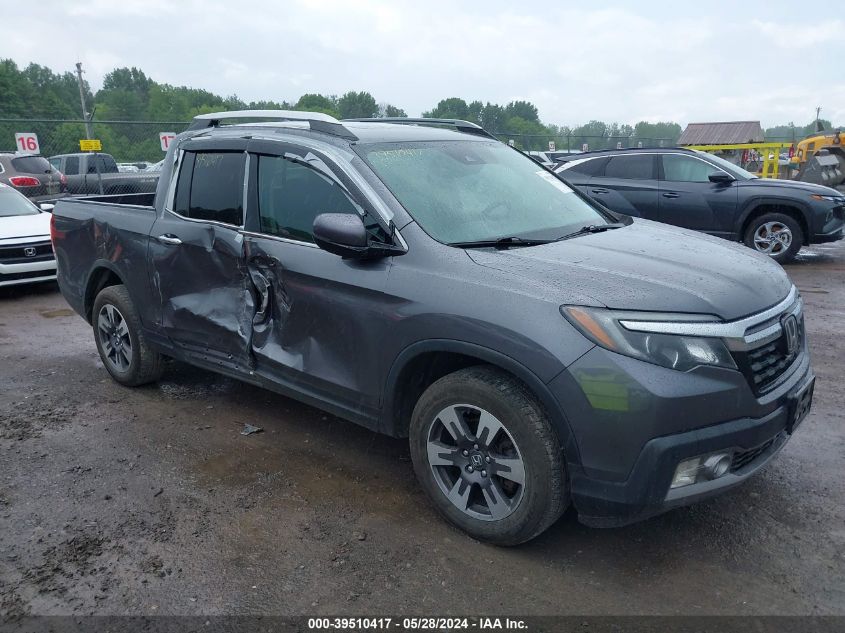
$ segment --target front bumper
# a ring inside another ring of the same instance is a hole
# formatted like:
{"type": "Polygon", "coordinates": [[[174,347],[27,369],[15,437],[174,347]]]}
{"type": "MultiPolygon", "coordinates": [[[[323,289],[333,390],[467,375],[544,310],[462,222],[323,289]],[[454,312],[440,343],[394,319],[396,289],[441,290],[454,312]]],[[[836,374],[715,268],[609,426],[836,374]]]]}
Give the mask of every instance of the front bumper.
{"type": "Polygon", "coordinates": [[[41,261],[27,263],[5,264],[0,264],[0,287],[48,281],[56,279],[56,259],[41,261]]]}
{"type": "Polygon", "coordinates": [[[816,233],[810,241],[812,244],[834,242],[843,239],[844,235],[842,226],[838,229],[825,233],[816,233]]]}
{"type": "Polygon", "coordinates": [[[697,374],[683,374],[623,357],[597,348],[571,366],[552,386],[561,402],[567,402],[566,413],[580,452],[578,464],[569,460],[569,481],[573,502],[583,523],[600,527],[622,526],[723,492],[755,474],[777,455],[792,435],[791,418],[796,396],[814,380],[806,348],[779,385],[766,395],[755,398],[740,372],[714,369],[697,374]],[[669,489],[677,466],[682,460],[719,451],[727,451],[744,456],[728,474],[715,480],[669,489]]]}

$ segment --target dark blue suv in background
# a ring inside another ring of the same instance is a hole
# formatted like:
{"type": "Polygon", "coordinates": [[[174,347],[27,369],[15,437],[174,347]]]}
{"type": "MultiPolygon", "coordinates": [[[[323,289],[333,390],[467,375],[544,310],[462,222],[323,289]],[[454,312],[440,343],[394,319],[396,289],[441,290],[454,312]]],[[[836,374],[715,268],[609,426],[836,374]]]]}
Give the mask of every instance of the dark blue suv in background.
{"type": "Polygon", "coordinates": [[[782,263],[791,260],[803,245],[840,240],[843,236],[843,218],[845,214],[845,194],[821,185],[786,180],[762,179],[717,156],[694,150],[673,148],[600,151],[575,155],[558,166],[555,171],[568,182],[613,211],[700,231],[735,241],[740,241],[782,263]]]}

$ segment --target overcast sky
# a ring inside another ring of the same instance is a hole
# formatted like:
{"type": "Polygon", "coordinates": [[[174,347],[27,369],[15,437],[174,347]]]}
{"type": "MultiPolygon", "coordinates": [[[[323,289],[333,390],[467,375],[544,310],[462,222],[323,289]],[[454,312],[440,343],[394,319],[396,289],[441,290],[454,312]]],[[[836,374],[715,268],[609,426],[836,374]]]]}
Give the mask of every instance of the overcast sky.
{"type": "Polygon", "coordinates": [[[136,65],[158,82],[202,88],[223,95],[237,94],[242,100],[294,100],[305,91],[337,95],[349,90],[369,90],[379,102],[393,103],[415,116],[449,95],[500,103],[522,98],[537,104],[543,122],[573,125],[595,119],[625,123],[653,121],[761,120],[765,126],[792,121],[799,125],[811,121],[819,104],[823,117],[845,125],[845,4],[844,0],[570,1],[503,1],[279,0],[275,2],[247,0],[50,0],[9,4],[0,23],[0,58],[10,57],[23,66],[32,60],[58,71],[70,70],[81,60],[94,90],[101,86],[103,75],[115,67],[136,65]]]}

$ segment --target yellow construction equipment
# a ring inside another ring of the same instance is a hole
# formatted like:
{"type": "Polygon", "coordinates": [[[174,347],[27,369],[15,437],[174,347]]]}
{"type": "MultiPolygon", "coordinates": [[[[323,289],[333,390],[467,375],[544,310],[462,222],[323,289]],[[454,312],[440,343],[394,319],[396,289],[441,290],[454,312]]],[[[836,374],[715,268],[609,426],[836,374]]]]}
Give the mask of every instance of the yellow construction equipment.
{"type": "Polygon", "coordinates": [[[791,159],[791,164],[798,171],[793,177],[797,180],[835,187],[845,184],[845,139],[840,130],[833,132],[818,132],[807,137],[798,142],[794,153],[791,159]]]}
{"type": "Polygon", "coordinates": [[[739,167],[743,167],[752,162],[762,162],[762,169],[757,172],[759,176],[765,178],[777,178],[782,176],[779,167],[779,156],[781,151],[791,147],[791,143],[774,142],[762,143],[721,144],[707,145],[690,145],[686,148],[712,153],[732,152],[736,156],[735,152],[741,152],[738,158],[731,162],[737,162],[739,167]]]}

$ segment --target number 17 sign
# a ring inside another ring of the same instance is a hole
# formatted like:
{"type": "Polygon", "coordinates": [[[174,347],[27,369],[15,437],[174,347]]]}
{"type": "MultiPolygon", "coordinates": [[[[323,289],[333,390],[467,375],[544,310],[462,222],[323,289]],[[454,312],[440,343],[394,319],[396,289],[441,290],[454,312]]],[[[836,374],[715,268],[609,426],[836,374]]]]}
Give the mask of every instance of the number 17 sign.
{"type": "Polygon", "coordinates": [[[38,154],[40,151],[37,135],[35,133],[27,132],[15,134],[16,149],[21,153],[34,154],[38,154]]]}
{"type": "Polygon", "coordinates": [[[166,152],[176,135],[174,132],[160,132],[160,136],[161,150],[166,152]]]}

